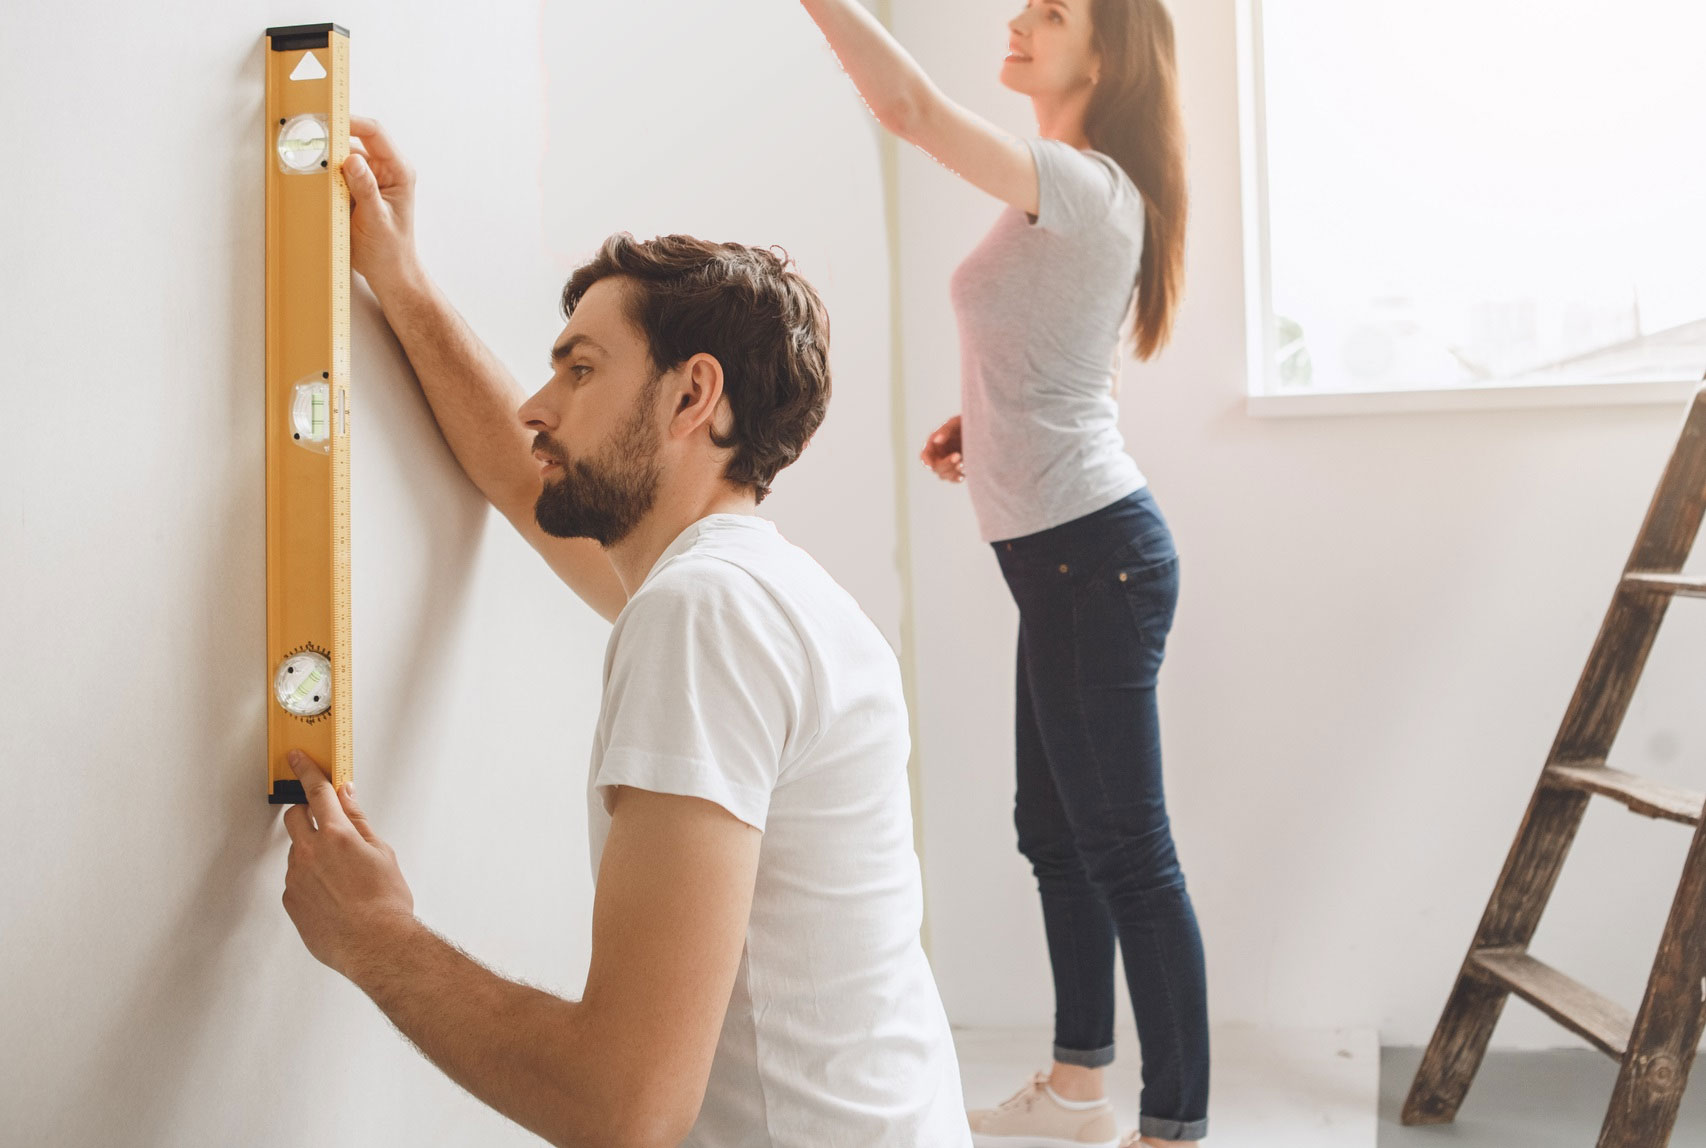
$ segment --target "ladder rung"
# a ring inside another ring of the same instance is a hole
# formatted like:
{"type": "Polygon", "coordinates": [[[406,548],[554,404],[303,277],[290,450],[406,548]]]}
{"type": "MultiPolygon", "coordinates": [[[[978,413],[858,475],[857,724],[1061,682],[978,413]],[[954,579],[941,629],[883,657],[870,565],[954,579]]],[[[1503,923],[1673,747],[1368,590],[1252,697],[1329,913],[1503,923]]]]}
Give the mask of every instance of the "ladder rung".
{"type": "Polygon", "coordinates": [[[1581,790],[1618,800],[1634,812],[1649,817],[1670,820],[1693,826],[1700,823],[1706,795],[1695,793],[1600,765],[1575,765],[1555,764],[1546,768],[1545,777],[1547,783],[1554,786],[1581,790]]]}
{"type": "Polygon", "coordinates": [[[1636,572],[1626,574],[1623,579],[1625,585],[1656,592],[1668,593],[1679,596],[1706,597],[1706,576],[1675,573],[1636,572]]]}
{"type": "Polygon", "coordinates": [[[1472,961],[1484,977],[1510,990],[1614,1058],[1621,1059],[1625,1053],[1634,1024],[1634,1017],[1621,1006],[1518,949],[1484,949],[1473,954],[1472,961]]]}

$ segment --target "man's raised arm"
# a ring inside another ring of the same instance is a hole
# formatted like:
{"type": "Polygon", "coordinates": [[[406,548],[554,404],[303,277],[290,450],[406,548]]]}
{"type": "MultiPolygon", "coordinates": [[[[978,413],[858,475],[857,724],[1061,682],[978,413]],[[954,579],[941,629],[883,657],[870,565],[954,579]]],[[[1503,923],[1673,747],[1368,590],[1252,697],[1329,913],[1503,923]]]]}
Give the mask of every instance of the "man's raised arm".
{"type": "Polygon", "coordinates": [[[469,479],[543,556],[552,569],[595,610],[612,621],[626,603],[626,594],[604,551],[590,539],[557,539],[542,532],[533,513],[542,482],[531,454],[531,437],[516,416],[525,394],[510,373],[468,326],[419,264],[413,240],[414,173],[374,120],[351,117],[352,153],[342,168],[352,196],[351,254],[354,268],[366,278],[409,359],[443,435],[469,479]]]}

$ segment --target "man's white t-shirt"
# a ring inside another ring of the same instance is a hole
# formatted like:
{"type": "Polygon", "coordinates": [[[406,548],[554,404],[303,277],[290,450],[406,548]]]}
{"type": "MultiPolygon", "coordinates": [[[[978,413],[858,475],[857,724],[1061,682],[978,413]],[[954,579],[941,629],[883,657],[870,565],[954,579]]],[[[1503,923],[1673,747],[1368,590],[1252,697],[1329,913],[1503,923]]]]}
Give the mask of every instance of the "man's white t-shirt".
{"type": "Polygon", "coordinates": [[[715,514],[692,525],[665,551],[616,621],[606,656],[603,704],[592,755],[588,799],[595,876],[610,824],[605,798],[616,785],[713,801],[764,834],[745,946],[698,1120],[685,1144],[698,1148],[774,1145],[808,1148],[969,1148],[970,1140],[950,1028],[919,938],[923,890],[913,840],[907,772],[909,731],[898,666],[890,647],[855,602],[809,555],[790,544],[764,518],[715,514]]]}

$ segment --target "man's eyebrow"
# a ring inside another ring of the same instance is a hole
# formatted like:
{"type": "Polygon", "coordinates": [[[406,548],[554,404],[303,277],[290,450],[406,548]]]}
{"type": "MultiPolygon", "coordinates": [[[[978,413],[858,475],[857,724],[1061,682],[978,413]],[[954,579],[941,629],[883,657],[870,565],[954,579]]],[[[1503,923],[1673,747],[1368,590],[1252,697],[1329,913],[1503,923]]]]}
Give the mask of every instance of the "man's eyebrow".
{"type": "Polygon", "coordinates": [[[584,345],[603,354],[604,348],[586,334],[578,334],[571,337],[564,343],[553,348],[551,355],[551,362],[555,365],[573,354],[576,349],[584,345]]]}

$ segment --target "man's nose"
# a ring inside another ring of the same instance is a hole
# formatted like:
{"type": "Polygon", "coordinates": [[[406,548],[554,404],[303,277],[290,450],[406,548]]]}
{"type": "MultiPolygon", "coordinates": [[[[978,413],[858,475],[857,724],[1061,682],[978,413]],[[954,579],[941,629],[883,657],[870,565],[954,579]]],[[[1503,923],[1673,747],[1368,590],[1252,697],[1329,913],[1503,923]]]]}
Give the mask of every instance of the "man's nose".
{"type": "Polygon", "coordinates": [[[532,430],[551,430],[556,425],[548,406],[541,401],[543,392],[539,392],[527,399],[518,409],[517,416],[523,425],[532,430]]]}

